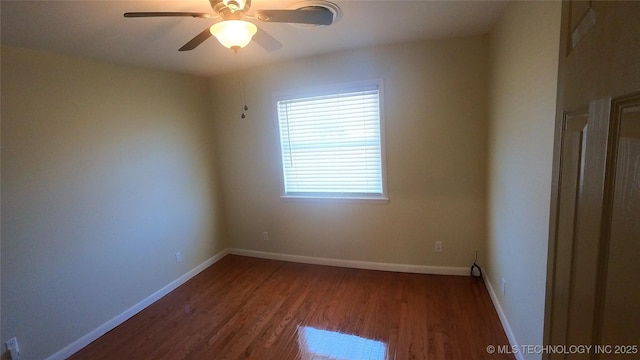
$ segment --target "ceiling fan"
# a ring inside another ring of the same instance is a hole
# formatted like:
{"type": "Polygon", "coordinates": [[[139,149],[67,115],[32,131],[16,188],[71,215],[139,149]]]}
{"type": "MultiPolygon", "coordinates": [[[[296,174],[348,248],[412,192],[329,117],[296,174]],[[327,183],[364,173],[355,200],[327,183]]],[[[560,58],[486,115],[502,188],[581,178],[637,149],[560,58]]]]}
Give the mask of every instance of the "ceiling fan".
{"type": "Polygon", "coordinates": [[[180,48],[179,51],[188,51],[194,49],[213,35],[222,45],[235,51],[245,46],[252,40],[269,52],[283,47],[281,43],[266,32],[258,27],[254,23],[244,20],[245,18],[256,19],[263,22],[286,23],[313,25],[331,25],[339,9],[335,4],[325,1],[311,1],[305,6],[291,10],[257,10],[252,14],[248,14],[251,4],[251,0],[209,0],[214,14],[195,12],[125,12],[123,16],[129,18],[152,17],[183,17],[221,19],[222,20],[205,29],[180,48]]]}

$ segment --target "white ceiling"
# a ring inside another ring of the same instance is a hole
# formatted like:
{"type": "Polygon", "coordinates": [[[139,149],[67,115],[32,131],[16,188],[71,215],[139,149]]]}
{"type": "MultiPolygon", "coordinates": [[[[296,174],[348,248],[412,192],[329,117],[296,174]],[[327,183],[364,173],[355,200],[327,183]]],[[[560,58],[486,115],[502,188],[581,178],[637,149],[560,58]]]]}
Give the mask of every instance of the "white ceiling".
{"type": "MultiPolygon", "coordinates": [[[[0,0],[2,44],[44,50],[73,55],[207,76],[237,70],[239,65],[245,67],[359,47],[420,40],[469,36],[488,33],[507,7],[507,1],[442,1],[408,0],[382,1],[333,0],[342,10],[341,18],[329,27],[303,28],[281,23],[256,23],[283,44],[282,48],[270,53],[252,42],[236,56],[232,51],[222,47],[213,36],[193,51],[177,52],[179,48],[196,35],[218,20],[189,18],[124,18],[123,13],[129,11],[184,11],[213,13],[208,0],[80,1],[32,1],[28,0],[14,1],[0,0]]],[[[300,0],[253,0],[250,13],[258,9],[287,9],[299,7],[300,0]]]]}

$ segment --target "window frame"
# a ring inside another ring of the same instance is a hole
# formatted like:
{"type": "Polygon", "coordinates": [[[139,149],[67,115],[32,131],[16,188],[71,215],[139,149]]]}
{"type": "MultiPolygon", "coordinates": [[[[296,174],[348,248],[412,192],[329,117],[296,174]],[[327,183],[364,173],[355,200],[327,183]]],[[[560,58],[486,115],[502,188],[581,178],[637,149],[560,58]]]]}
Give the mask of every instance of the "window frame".
{"type": "Polygon", "coordinates": [[[371,80],[327,85],[326,86],[301,88],[284,91],[274,92],[273,97],[273,116],[277,140],[277,149],[279,169],[280,194],[280,198],[284,200],[328,200],[330,201],[337,200],[373,202],[385,203],[389,202],[386,169],[386,130],[385,121],[384,88],[382,79],[371,80]],[[381,175],[382,194],[354,193],[327,193],[323,192],[311,193],[286,193],[283,157],[282,150],[282,142],[278,112],[278,101],[287,100],[344,93],[355,91],[363,91],[372,87],[377,87],[378,91],[378,98],[379,124],[381,175]]]}

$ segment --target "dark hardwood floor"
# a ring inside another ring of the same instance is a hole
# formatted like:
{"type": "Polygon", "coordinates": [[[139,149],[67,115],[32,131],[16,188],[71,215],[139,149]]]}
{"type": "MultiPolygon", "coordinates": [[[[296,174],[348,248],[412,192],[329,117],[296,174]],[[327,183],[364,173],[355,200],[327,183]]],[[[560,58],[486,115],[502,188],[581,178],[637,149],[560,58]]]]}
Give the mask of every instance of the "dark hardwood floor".
{"type": "Polygon", "coordinates": [[[69,359],[255,359],[300,360],[465,359],[513,359],[512,355],[487,354],[487,345],[509,345],[483,281],[469,277],[426,275],[363,270],[293,263],[229,255],[183,285],[75,354],[69,359]]]}

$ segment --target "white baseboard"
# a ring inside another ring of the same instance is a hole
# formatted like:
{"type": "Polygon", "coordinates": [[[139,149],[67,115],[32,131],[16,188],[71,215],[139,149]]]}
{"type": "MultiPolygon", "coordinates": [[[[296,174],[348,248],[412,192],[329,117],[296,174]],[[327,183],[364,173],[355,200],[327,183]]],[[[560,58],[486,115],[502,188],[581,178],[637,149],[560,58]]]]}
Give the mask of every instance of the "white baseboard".
{"type": "MultiPolygon", "coordinates": [[[[500,304],[499,300],[489,279],[488,275],[484,274],[483,278],[493,304],[495,308],[501,322],[503,328],[512,347],[519,348],[518,343],[512,331],[506,316],[500,304]]],[[[524,360],[524,356],[520,351],[514,354],[517,360],[524,360]]]]}
{"type": "Polygon", "coordinates": [[[469,276],[470,270],[466,267],[451,267],[435,266],[413,265],[360,261],[329,258],[314,257],[297,255],[276,253],[242,249],[232,248],[228,250],[230,254],[253,257],[268,259],[319,265],[333,266],[362,269],[425,274],[446,275],[469,276]]]}
{"type": "Polygon", "coordinates": [[[125,311],[67,346],[49,357],[45,360],[62,360],[69,357],[106,333],[121,324],[181,285],[221,259],[228,254],[228,250],[225,249],[197,266],[191,270],[157,291],[125,311]]]}

